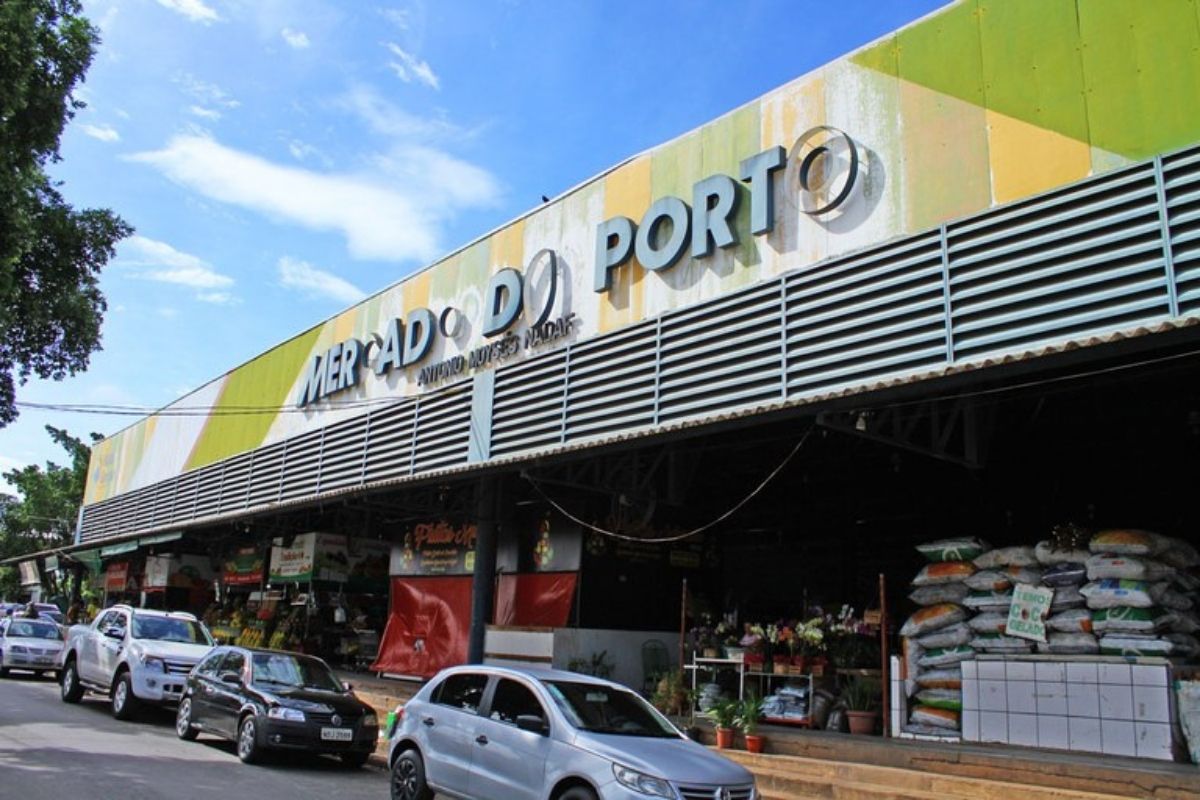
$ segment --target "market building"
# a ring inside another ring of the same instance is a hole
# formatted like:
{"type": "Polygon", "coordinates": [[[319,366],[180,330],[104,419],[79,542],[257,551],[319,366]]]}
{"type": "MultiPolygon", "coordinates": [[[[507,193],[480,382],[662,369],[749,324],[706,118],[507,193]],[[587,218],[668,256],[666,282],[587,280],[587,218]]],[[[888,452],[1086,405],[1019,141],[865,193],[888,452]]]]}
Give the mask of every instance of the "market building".
{"type": "MultiPolygon", "coordinates": [[[[744,623],[803,617],[811,606],[880,608],[880,574],[894,629],[915,610],[907,585],[923,564],[916,544],[954,536],[979,536],[997,548],[1035,545],[1059,526],[1148,529],[1200,547],[1190,464],[1200,450],[1200,14],[1197,3],[972,2],[955,3],[681,137],[625,161],[329,320],[290,339],[95,446],[73,558],[90,562],[115,592],[201,592],[216,579],[219,604],[238,606],[230,637],[275,607],[271,641],[360,659],[380,634],[373,670],[420,677],[469,658],[612,667],[617,678],[641,687],[657,641],[678,668],[682,581],[688,580],[690,627],[704,610],[744,623]]],[[[1068,727],[1067,716],[1005,706],[1004,736],[989,730],[965,699],[952,727],[913,734],[902,658],[890,680],[889,733],[1163,759],[1182,754],[1175,695],[1162,688],[1163,714],[1068,727]]],[[[1182,639],[1168,657],[1114,661],[1184,678],[1197,656],[1182,639]]],[[[980,673],[1007,657],[981,651],[980,673]]]]}

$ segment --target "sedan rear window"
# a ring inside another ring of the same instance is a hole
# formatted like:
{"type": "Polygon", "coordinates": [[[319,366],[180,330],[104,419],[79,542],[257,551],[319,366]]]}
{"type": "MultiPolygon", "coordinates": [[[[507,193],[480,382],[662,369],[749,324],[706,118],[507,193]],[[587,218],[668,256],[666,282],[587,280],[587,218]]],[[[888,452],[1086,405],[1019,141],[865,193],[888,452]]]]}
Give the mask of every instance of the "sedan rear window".
{"type": "Polygon", "coordinates": [[[680,738],[679,732],[640,697],[629,691],[603,685],[565,681],[543,681],[556,704],[574,727],[591,732],[620,735],[659,738],[680,738]]]}

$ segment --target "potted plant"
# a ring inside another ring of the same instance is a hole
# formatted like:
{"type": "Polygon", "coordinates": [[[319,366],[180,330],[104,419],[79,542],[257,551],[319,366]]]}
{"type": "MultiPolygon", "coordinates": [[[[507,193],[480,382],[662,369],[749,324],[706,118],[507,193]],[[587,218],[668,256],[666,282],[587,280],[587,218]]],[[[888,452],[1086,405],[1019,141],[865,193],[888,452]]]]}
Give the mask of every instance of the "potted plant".
{"type": "Polygon", "coordinates": [[[849,678],[843,690],[842,697],[846,704],[849,727],[852,734],[874,734],[879,715],[880,684],[878,680],[864,676],[854,675],[849,678]]]}
{"type": "Polygon", "coordinates": [[[745,738],[747,751],[753,753],[762,753],[766,737],[757,734],[757,728],[763,709],[763,699],[751,691],[744,700],[739,703],[735,723],[743,732],[745,738]]]}
{"type": "Polygon", "coordinates": [[[682,716],[690,712],[693,702],[693,695],[687,685],[684,673],[679,670],[673,670],[664,674],[656,686],[651,702],[659,711],[669,716],[682,716]]]}
{"type": "Polygon", "coordinates": [[[712,705],[705,714],[714,724],[716,731],[716,743],[718,748],[725,749],[731,748],[733,744],[734,728],[735,721],[739,713],[740,705],[738,701],[728,698],[723,698],[712,705]]]}

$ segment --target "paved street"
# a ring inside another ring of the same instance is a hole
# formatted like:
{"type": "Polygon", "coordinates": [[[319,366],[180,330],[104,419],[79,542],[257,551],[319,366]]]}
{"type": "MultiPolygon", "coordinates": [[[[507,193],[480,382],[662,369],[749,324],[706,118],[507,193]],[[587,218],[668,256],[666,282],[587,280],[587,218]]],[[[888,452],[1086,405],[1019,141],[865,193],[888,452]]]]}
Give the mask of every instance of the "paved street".
{"type": "Polygon", "coordinates": [[[193,743],[178,740],[173,731],[173,713],[156,709],[144,710],[138,721],[123,723],[111,718],[106,700],[90,697],[77,706],[61,703],[56,683],[20,674],[0,680],[0,797],[24,800],[60,800],[66,796],[94,800],[188,800],[192,798],[244,798],[248,800],[304,800],[311,798],[349,800],[385,800],[388,795],[387,775],[380,769],[369,766],[360,770],[346,769],[333,759],[298,756],[270,758],[264,766],[241,765],[231,744],[205,735],[193,743]]]}

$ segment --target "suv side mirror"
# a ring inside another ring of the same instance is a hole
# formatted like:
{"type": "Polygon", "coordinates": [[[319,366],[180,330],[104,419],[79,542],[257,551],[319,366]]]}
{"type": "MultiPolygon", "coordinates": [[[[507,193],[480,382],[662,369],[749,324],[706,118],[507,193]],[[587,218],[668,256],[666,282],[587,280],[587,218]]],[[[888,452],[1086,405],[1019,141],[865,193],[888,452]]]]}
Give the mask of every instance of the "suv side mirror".
{"type": "Polygon", "coordinates": [[[236,672],[224,672],[219,677],[220,682],[231,685],[241,685],[241,676],[236,672]]]}
{"type": "Polygon", "coordinates": [[[124,639],[125,632],[123,629],[115,626],[110,626],[103,631],[104,636],[111,639],[120,640],[124,639]]]}
{"type": "Polygon", "coordinates": [[[529,714],[521,714],[516,719],[516,724],[518,729],[532,732],[544,735],[548,735],[548,727],[545,721],[541,716],[529,714]]]}

